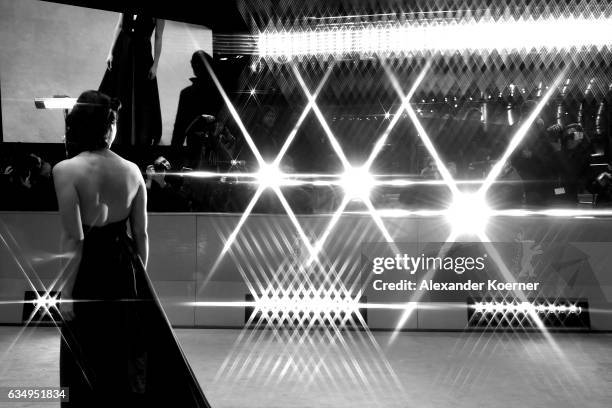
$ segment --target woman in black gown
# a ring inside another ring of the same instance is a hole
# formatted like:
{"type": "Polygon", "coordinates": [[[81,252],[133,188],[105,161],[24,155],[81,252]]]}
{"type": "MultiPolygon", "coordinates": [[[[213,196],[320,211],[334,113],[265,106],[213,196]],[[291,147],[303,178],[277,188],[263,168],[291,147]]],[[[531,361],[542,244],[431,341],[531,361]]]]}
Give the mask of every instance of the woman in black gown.
{"type": "Polygon", "coordinates": [[[63,403],[63,407],[157,406],[208,407],[206,399],[182,351],[145,271],[148,255],[146,200],[146,187],[141,173],[137,166],[109,150],[116,131],[118,103],[98,91],[86,91],[79,98],[76,105],[66,119],[66,145],[69,158],[57,164],[53,172],[63,231],[63,250],[69,260],[60,277],[62,298],[61,313],[64,320],[60,353],[60,385],[69,388],[69,402],[63,403]]]}
{"type": "Polygon", "coordinates": [[[160,141],[162,130],[161,112],[157,80],[157,69],[161,53],[164,20],[154,18],[140,14],[128,14],[124,13],[120,17],[115,30],[114,39],[107,60],[107,68],[99,88],[100,92],[119,99],[123,106],[122,119],[118,126],[115,144],[123,145],[157,145],[160,141]],[[152,56],[151,37],[155,32],[155,42],[154,51],[152,56]]]}

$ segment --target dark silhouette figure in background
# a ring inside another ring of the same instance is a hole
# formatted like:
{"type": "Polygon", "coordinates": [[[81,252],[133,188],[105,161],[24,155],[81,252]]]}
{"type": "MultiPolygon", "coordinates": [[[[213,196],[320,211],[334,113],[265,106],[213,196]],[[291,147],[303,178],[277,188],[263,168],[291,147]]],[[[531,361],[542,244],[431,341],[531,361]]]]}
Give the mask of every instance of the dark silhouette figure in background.
{"type": "Polygon", "coordinates": [[[26,156],[24,155],[16,159],[12,165],[8,167],[5,171],[6,176],[3,180],[4,182],[2,186],[3,198],[0,202],[0,209],[5,210],[35,210],[36,203],[33,182],[35,176],[37,164],[31,155],[26,156]]]}
{"type": "Polygon", "coordinates": [[[63,266],[58,280],[63,302],[60,309],[64,323],[61,328],[60,369],[60,385],[70,389],[70,402],[61,403],[63,407],[106,407],[115,406],[148,407],[154,406],[205,407],[209,405],[184,355],[145,270],[148,258],[147,211],[147,195],[145,182],[138,167],[109,150],[115,136],[118,105],[107,96],[96,91],[86,91],[78,98],[77,103],[66,119],[66,143],[72,157],[57,164],[53,171],[62,225],[63,266]]]}
{"type": "Polygon", "coordinates": [[[100,92],[119,99],[122,105],[122,120],[118,123],[116,144],[123,145],[157,145],[161,138],[162,128],[161,113],[157,77],[157,69],[161,53],[164,20],[154,18],[144,15],[123,13],[116,26],[113,43],[107,59],[107,68],[99,88],[100,92]],[[155,31],[155,46],[153,56],[150,38],[155,31]]]}
{"type": "Polygon", "coordinates": [[[266,162],[271,162],[275,159],[279,152],[283,142],[281,139],[282,136],[279,131],[279,125],[277,122],[279,117],[279,113],[275,107],[266,104],[261,110],[260,115],[260,119],[254,127],[252,132],[252,136],[259,151],[266,162]]]}
{"type": "MultiPolygon", "coordinates": [[[[563,185],[561,163],[561,157],[558,151],[550,141],[544,117],[541,113],[528,130],[521,143],[511,157],[510,162],[512,166],[518,173],[523,181],[525,200],[525,204],[529,207],[539,207],[552,205],[559,200],[557,196],[568,196],[567,192],[563,185]]],[[[511,128],[511,134],[515,133],[529,116],[536,105],[535,101],[527,101],[521,106],[519,119],[511,128]]]]}
{"type": "Polygon", "coordinates": [[[189,80],[193,83],[182,90],[180,95],[171,143],[178,152],[186,142],[188,155],[192,161],[200,155],[205,142],[198,131],[198,123],[202,115],[217,117],[224,104],[223,100],[217,88],[213,82],[205,66],[204,59],[213,67],[213,59],[202,50],[197,50],[192,56],[191,61],[194,77],[189,80]]]}
{"type": "Polygon", "coordinates": [[[12,164],[5,169],[0,180],[0,191],[2,191],[2,200],[0,200],[0,210],[24,210],[28,211],[43,210],[57,210],[57,204],[50,174],[50,165],[35,154],[28,154],[17,157],[12,164]]]}

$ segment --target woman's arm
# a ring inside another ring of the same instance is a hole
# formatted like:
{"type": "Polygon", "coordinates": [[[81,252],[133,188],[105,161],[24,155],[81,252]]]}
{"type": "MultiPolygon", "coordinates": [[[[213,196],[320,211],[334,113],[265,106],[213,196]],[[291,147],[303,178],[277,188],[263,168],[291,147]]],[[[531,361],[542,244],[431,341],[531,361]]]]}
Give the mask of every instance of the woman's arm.
{"type": "Polygon", "coordinates": [[[117,38],[122,27],[123,14],[121,14],[117,23],[114,31],[113,38],[109,52],[107,58],[107,66],[108,70],[112,70],[113,52],[117,38]]]}
{"type": "Polygon", "coordinates": [[[152,79],[156,77],[156,73],[161,53],[162,47],[162,40],[165,23],[165,20],[161,19],[156,19],[155,37],[154,52],[153,63],[151,68],[149,72],[149,79],[152,79]]]}
{"type": "MultiPolygon", "coordinates": [[[[53,176],[62,228],[61,235],[61,253],[60,262],[61,270],[59,279],[61,284],[62,299],[71,299],[77,271],[81,260],[82,250],[83,235],[80,212],[78,194],[74,185],[74,174],[68,162],[64,161],[55,166],[53,170],[53,176]]],[[[64,318],[68,320],[72,318],[72,304],[68,303],[62,306],[62,311],[64,318]]]]}
{"type": "Polygon", "coordinates": [[[137,251],[146,269],[149,249],[147,227],[147,192],[145,182],[141,173],[137,166],[134,163],[133,168],[138,178],[138,190],[131,206],[130,216],[131,230],[137,247],[137,251]]]}

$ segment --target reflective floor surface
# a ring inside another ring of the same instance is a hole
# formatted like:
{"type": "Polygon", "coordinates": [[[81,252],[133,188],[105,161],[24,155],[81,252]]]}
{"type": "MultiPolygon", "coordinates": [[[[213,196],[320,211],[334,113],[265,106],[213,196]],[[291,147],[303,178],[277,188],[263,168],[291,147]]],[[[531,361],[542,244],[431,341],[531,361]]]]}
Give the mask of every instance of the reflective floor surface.
{"type": "MultiPolygon", "coordinates": [[[[314,330],[310,332],[259,330],[251,331],[208,329],[176,329],[177,336],[207,396],[213,407],[283,407],[505,407],[512,406],[535,407],[612,407],[612,334],[553,333],[549,336],[531,333],[404,332],[393,338],[389,332],[374,332],[371,337],[365,332],[314,330]]],[[[28,328],[0,326],[0,386],[57,386],[58,379],[59,336],[56,329],[49,327],[28,328]]],[[[0,403],[1,407],[53,407],[51,403],[0,403]]]]}

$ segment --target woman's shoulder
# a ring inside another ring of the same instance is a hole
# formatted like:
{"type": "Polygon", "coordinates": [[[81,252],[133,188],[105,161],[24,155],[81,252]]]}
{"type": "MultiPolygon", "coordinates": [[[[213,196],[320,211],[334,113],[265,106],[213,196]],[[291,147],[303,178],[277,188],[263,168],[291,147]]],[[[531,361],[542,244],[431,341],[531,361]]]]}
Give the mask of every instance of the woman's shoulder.
{"type": "Polygon", "coordinates": [[[141,174],[139,167],[135,163],[123,158],[110,150],[109,152],[101,156],[97,155],[89,154],[85,152],[71,158],[60,161],[53,168],[53,172],[67,173],[76,172],[81,172],[86,168],[92,166],[95,168],[99,168],[99,166],[106,162],[106,166],[110,166],[116,169],[120,168],[131,174],[141,174]]]}
{"type": "Polygon", "coordinates": [[[119,161],[121,162],[123,168],[125,173],[128,177],[128,179],[138,184],[143,178],[143,173],[137,164],[133,162],[123,158],[117,155],[119,161]]]}
{"type": "Polygon", "coordinates": [[[109,149],[106,153],[105,159],[110,161],[106,163],[115,169],[119,168],[123,172],[131,176],[143,174],[137,164],[131,161],[124,158],[109,149]]]}
{"type": "Polygon", "coordinates": [[[142,173],[140,169],[136,163],[120,157],[120,159],[128,171],[133,174],[141,175],[142,173]]]}
{"type": "Polygon", "coordinates": [[[82,174],[81,165],[80,167],[74,157],[69,159],[66,159],[59,162],[52,168],[52,178],[57,189],[59,185],[65,185],[72,184],[78,179],[78,175],[82,174]]]}
{"type": "Polygon", "coordinates": [[[63,160],[55,164],[52,169],[52,174],[64,174],[73,172],[78,170],[79,166],[78,161],[76,155],[75,157],[63,160]]]}
{"type": "Polygon", "coordinates": [[[82,171],[84,167],[88,165],[88,160],[86,156],[88,152],[82,152],[72,157],[65,159],[57,163],[52,169],[53,173],[61,172],[64,173],[68,173],[76,171],[82,171]]]}

